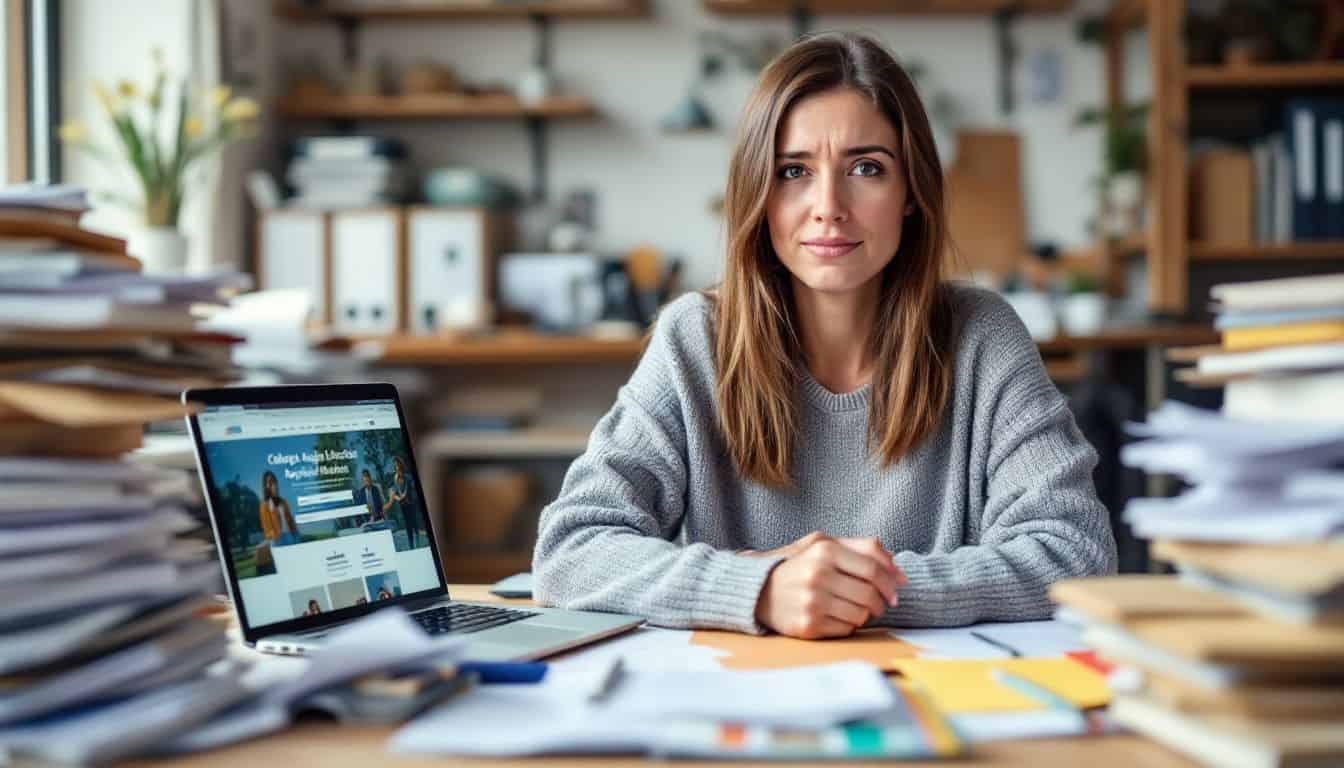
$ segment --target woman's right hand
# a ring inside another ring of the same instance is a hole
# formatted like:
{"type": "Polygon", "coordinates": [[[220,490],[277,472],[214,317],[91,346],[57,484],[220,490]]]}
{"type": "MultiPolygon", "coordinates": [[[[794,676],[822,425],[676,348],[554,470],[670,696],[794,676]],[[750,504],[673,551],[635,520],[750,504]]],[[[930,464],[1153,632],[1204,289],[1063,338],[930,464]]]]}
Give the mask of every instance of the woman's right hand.
{"type": "Polygon", "coordinates": [[[778,554],[787,557],[769,575],[759,597],[755,613],[757,621],[781,634],[806,639],[847,636],[897,603],[897,588],[907,581],[891,556],[876,539],[838,539],[814,532],[792,545],[763,554],[778,554]]]}

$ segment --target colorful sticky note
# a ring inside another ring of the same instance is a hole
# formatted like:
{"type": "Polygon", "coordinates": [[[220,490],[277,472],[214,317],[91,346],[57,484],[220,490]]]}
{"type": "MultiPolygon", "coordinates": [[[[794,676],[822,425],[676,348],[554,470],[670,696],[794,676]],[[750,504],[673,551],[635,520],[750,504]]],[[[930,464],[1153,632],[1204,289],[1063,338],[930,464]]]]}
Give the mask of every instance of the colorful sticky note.
{"type": "Polygon", "coordinates": [[[922,688],[935,705],[946,714],[1031,711],[1045,709],[1043,704],[996,681],[992,669],[999,668],[1037,684],[1080,708],[1100,707],[1109,703],[1111,696],[1104,676],[1075,660],[1063,656],[1047,658],[1020,658],[979,660],[895,659],[893,664],[897,672],[922,688]]]}

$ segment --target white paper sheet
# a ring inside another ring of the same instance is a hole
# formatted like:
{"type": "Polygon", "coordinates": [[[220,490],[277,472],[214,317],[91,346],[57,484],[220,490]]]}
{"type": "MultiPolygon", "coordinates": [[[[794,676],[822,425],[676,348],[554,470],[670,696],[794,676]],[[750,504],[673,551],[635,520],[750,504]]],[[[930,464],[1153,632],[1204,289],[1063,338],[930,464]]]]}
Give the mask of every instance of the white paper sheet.
{"type": "Polygon", "coordinates": [[[1013,650],[1023,657],[1050,657],[1063,655],[1070,652],[1088,650],[1082,639],[1082,633],[1080,628],[1058,620],[978,624],[967,629],[1013,650]]]}
{"type": "Polygon", "coordinates": [[[962,627],[942,629],[904,629],[892,630],[890,634],[917,647],[917,658],[938,659],[975,659],[1008,658],[1012,655],[1006,650],[986,642],[970,633],[972,628],[962,627]]]}

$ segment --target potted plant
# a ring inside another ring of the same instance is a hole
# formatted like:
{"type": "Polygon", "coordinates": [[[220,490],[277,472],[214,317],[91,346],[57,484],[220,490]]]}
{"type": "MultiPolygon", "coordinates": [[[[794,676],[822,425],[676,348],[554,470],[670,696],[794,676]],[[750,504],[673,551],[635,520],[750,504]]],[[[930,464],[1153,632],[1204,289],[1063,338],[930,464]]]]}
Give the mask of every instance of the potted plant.
{"type": "Polygon", "coordinates": [[[206,93],[179,78],[170,89],[159,51],[153,51],[154,74],[151,86],[145,90],[129,80],[120,80],[114,91],[98,80],[91,86],[115,136],[116,152],[96,142],[83,124],[74,120],[59,127],[61,141],[95,158],[114,172],[130,171],[140,192],[138,198],[104,191],[98,197],[127,207],[140,215],[142,226],[128,237],[128,251],[141,260],[147,273],[181,273],[185,266],[188,242],[178,229],[179,217],[190,186],[189,178],[201,162],[230,142],[253,135],[259,109],[252,99],[235,97],[227,86],[219,86],[206,93]]]}
{"type": "Polygon", "coordinates": [[[1109,237],[1124,237],[1142,228],[1145,177],[1148,155],[1146,124],[1149,108],[1148,102],[1111,109],[1091,108],[1080,111],[1075,120],[1075,127],[1104,124],[1102,175],[1097,180],[1102,202],[1102,235],[1109,237]]]}
{"type": "Polygon", "coordinates": [[[1073,271],[1064,276],[1064,295],[1059,304],[1060,321],[1066,333],[1071,336],[1085,336],[1097,333],[1104,325],[1107,307],[1106,297],[1101,290],[1101,282],[1093,273],[1081,271],[1073,271]]]}

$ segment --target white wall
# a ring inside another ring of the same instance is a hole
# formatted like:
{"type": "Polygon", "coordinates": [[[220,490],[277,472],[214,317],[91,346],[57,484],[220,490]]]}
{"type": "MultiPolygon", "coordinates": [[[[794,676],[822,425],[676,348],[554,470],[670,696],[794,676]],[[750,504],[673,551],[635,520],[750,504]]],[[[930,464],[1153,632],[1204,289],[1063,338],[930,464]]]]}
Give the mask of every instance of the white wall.
{"type": "MultiPolygon", "coordinates": [[[[114,88],[117,81],[128,78],[143,89],[152,76],[151,48],[158,47],[163,51],[165,68],[180,75],[190,68],[190,2],[179,0],[138,0],[133,4],[111,0],[65,0],[61,12],[62,87],[61,106],[63,119],[83,121],[97,142],[108,149],[120,152],[108,122],[91,88],[94,79],[114,88]]],[[[113,171],[93,157],[64,146],[62,156],[64,181],[84,185],[95,193],[113,193],[140,199],[142,195],[128,168],[113,171]]],[[[83,225],[123,237],[140,221],[132,211],[102,202],[95,196],[95,209],[83,219],[83,225]]]]}

